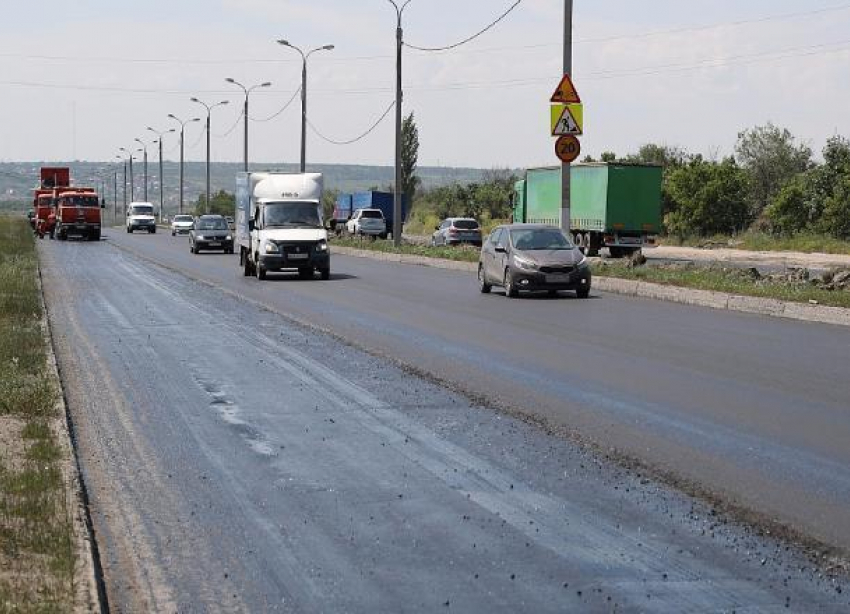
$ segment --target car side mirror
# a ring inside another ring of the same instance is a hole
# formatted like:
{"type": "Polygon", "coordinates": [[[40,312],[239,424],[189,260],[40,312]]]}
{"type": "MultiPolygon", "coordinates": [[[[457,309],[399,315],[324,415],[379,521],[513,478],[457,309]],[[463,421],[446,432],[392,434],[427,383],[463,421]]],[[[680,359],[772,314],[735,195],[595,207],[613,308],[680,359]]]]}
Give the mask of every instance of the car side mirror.
{"type": "Polygon", "coordinates": [[[495,252],[498,253],[507,253],[507,248],[504,246],[496,246],[495,248],[495,252]]]}
{"type": "Polygon", "coordinates": [[[105,209],[106,207],[106,203],[105,199],[102,199],[101,202],[100,207],[101,209],[105,209]]]}
{"type": "Polygon", "coordinates": [[[254,220],[248,220],[248,227],[249,231],[251,231],[255,230],[255,224],[254,220]]]}

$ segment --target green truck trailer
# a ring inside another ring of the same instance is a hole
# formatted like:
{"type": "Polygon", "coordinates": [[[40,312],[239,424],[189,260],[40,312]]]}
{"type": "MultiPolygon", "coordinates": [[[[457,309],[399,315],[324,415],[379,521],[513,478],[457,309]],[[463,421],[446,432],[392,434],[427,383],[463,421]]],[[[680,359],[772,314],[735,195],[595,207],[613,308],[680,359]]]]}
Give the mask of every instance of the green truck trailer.
{"type": "MultiPolygon", "coordinates": [[[[607,247],[612,257],[627,256],[645,247],[653,247],[661,225],[662,166],[607,163],[571,165],[571,220],[570,227],[573,240],[590,255],[596,255],[602,247],[607,247]]],[[[561,167],[528,169],[525,179],[516,182],[513,197],[513,218],[515,222],[560,225],[561,201],[561,167]]]]}

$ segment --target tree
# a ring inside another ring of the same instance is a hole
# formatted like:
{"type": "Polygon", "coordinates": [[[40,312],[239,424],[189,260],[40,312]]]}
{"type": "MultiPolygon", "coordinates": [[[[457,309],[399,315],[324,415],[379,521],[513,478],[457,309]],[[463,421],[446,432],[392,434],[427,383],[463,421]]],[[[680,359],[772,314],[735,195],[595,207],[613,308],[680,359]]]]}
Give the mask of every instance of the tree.
{"type": "Polygon", "coordinates": [[[755,218],[772,202],[786,183],[812,167],[812,151],[808,146],[798,143],[789,130],[768,123],[764,126],[758,126],[740,133],[735,150],[739,162],[751,174],[751,212],[755,218]]]}
{"type": "Polygon", "coordinates": [[[323,192],[322,198],[323,218],[326,222],[332,218],[337,199],[341,193],[339,189],[328,189],[323,192]]]}
{"type": "Polygon", "coordinates": [[[655,164],[663,166],[665,170],[678,168],[686,164],[691,156],[684,150],[678,147],[648,143],[641,146],[636,154],[629,155],[625,161],[643,164],[655,164]]]}
{"type": "Polygon", "coordinates": [[[617,161],[617,157],[614,152],[606,151],[601,154],[601,161],[605,163],[613,163],[617,161]]]}
{"type": "Polygon", "coordinates": [[[402,127],[401,166],[401,191],[405,195],[409,208],[412,204],[417,190],[420,184],[420,180],[416,175],[418,159],[419,139],[418,127],[415,122],[413,111],[403,120],[402,127]]]}
{"type": "Polygon", "coordinates": [[[228,216],[235,216],[235,195],[224,190],[220,190],[219,192],[212,195],[209,208],[206,207],[206,198],[205,194],[200,194],[196,203],[193,209],[193,214],[196,216],[207,214],[207,213],[228,216]]]}
{"type": "Polygon", "coordinates": [[[749,182],[748,174],[730,157],[719,163],[706,161],[700,156],[696,156],[686,165],[673,171],[670,176],[669,183],[670,194],[675,206],[664,218],[668,231],[681,237],[692,235],[707,235],[738,232],[746,226],[750,219],[748,206],[749,182]]]}
{"type": "Polygon", "coordinates": [[[807,199],[807,194],[809,190],[805,176],[799,176],[784,186],[774,200],[764,211],[766,217],[773,231],[780,234],[791,235],[807,228],[811,221],[811,208],[807,199]]]}

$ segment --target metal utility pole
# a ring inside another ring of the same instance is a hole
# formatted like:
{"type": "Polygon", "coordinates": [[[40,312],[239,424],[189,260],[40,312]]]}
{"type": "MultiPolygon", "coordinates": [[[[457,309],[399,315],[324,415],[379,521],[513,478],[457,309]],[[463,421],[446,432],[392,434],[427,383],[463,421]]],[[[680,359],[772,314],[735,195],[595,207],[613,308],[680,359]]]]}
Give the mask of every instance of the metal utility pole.
{"type": "Polygon", "coordinates": [[[160,222],[163,222],[164,206],[164,199],[163,154],[163,134],[176,132],[176,130],[172,128],[165,131],[158,131],[148,125],[147,130],[152,132],[158,136],[159,151],[158,152],[159,176],[160,222]]]}
{"type": "MultiPolygon", "coordinates": [[[[139,138],[136,138],[135,141],[142,145],[143,157],[143,171],[144,179],[143,194],[143,198],[144,202],[148,202],[148,159],[147,146],[150,144],[143,141],[139,138]]],[[[155,143],[156,141],[152,142],[151,144],[155,143]]]]}
{"type": "Polygon", "coordinates": [[[401,246],[402,222],[402,171],[401,167],[402,149],[402,105],[403,101],[402,78],[402,55],[403,39],[402,16],[404,10],[411,0],[407,0],[399,7],[395,0],[388,0],[397,11],[397,20],[396,41],[397,45],[396,54],[396,100],[395,104],[396,116],[395,170],[394,203],[393,227],[392,231],[394,246],[401,246]]]}
{"type": "Polygon", "coordinates": [[[129,165],[130,187],[130,201],[135,203],[134,192],[134,184],[133,161],[133,152],[125,148],[120,148],[120,152],[121,151],[125,153],[129,156],[129,165]]]}
{"type": "Polygon", "coordinates": [[[206,194],[205,213],[209,213],[210,199],[210,172],[211,134],[210,130],[211,124],[211,110],[216,107],[228,104],[230,101],[223,101],[210,105],[203,102],[195,97],[191,97],[191,101],[202,105],[207,110],[206,129],[206,194]]]}
{"type": "Polygon", "coordinates": [[[189,120],[183,121],[172,114],[168,114],[168,118],[175,120],[180,124],[180,151],[179,174],[179,206],[178,211],[181,215],[183,213],[184,199],[184,143],[185,127],[187,123],[194,122],[199,122],[201,118],[193,118],[189,120]]]}
{"type": "Polygon", "coordinates": [[[117,171],[113,171],[113,223],[117,223],[117,204],[118,196],[117,175],[117,171]]]}
{"type": "MultiPolygon", "coordinates": [[[[570,237],[571,223],[571,164],[568,162],[562,163],[561,174],[561,228],[566,236],[570,237]]],[[[573,0],[565,0],[564,15],[563,70],[564,74],[572,76],[572,32],[573,10],[573,0]]]]}
{"type": "MultiPolygon", "coordinates": [[[[122,182],[123,190],[123,212],[126,216],[127,204],[127,161],[125,157],[121,155],[116,155],[116,158],[122,160],[123,164],[123,184],[122,182]]],[[[117,200],[117,188],[116,190],[116,202],[117,200]]],[[[116,173],[116,182],[117,180],[117,171],[116,173]]],[[[124,149],[122,148],[119,150],[124,151],[124,149]]]]}
{"type": "Polygon", "coordinates": [[[232,78],[229,77],[224,80],[241,88],[245,95],[243,110],[244,122],[244,142],[243,163],[244,171],[248,172],[249,158],[249,94],[255,89],[261,87],[269,87],[273,84],[270,82],[265,82],[251,87],[247,87],[232,78]]]}
{"type": "Polygon", "coordinates": [[[301,127],[301,146],[300,173],[306,173],[306,134],[307,112],[307,60],[309,56],[318,51],[329,51],[335,49],[334,45],[326,45],[313,49],[306,54],[298,47],[288,42],[287,40],[282,39],[277,41],[281,45],[291,48],[298,52],[302,57],[302,74],[301,97],[302,116],[301,127]]]}

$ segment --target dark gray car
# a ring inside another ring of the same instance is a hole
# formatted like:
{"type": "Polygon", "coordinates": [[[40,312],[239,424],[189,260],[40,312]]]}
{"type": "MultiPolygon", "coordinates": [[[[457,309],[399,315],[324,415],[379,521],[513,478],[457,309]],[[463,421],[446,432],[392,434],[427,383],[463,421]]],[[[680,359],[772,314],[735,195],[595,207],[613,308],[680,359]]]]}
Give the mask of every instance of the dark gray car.
{"type": "Polygon", "coordinates": [[[513,224],[498,227],[492,231],[483,245],[479,259],[478,274],[479,285],[482,293],[489,293],[493,285],[504,287],[506,296],[514,298],[522,291],[548,291],[551,296],[562,290],[573,290],[579,298],[587,298],[591,287],[591,274],[588,262],[583,253],[569,241],[560,229],[552,226],[529,224],[513,224]]]}
{"type": "Polygon", "coordinates": [[[190,231],[190,252],[196,254],[202,250],[221,250],[225,253],[234,253],[234,244],[233,235],[225,218],[219,215],[204,215],[196,218],[193,228],[190,231]]]}

